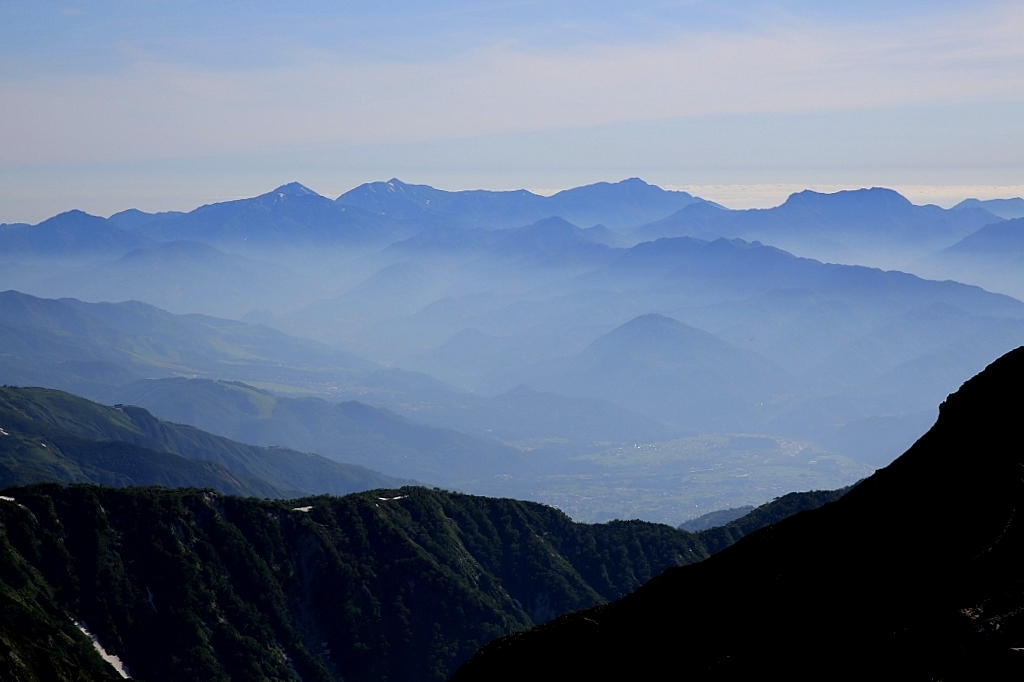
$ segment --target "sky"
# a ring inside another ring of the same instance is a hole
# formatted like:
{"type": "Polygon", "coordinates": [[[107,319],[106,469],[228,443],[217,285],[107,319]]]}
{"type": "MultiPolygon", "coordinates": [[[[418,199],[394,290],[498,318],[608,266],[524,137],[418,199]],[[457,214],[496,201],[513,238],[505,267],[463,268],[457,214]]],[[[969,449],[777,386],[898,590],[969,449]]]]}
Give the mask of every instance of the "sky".
{"type": "Polygon", "coordinates": [[[450,189],[483,188],[552,191],[597,181],[639,177],[664,187],[684,189],[733,207],[776,205],[794,190],[889,186],[919,203],[952,204],[965,197],[994,198],[1024,193],[1024,2],[857,2],[763,1],[546,2],[218,2],[139,0],[61,2],[6,0],[0,6],[0,222],[34,222],[72,207],[103,215],[134,206],[146,210],[187,210],[205,203],[261,193],[294,179],[331,198],[361,183],[392,178],[450,189]]]}

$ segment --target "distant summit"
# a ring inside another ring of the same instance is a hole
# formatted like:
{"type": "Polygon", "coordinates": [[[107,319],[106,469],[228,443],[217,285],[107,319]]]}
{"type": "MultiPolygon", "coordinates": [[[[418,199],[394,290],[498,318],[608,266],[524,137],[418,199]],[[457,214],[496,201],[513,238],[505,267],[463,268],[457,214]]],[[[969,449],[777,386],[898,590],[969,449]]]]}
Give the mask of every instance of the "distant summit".
{"type": "Polygon", "coordinates": [[[290,182],[275,189],[269,194],[276,195],[281,198],[291,197],[314,196],[322,196],[297,182],[290,182]]]}
{"type": "Polygon", "coordinates": [[[785,210],[819,210],[831,213],[842,212],[866,215],[913,211],[914,205],[908,199],[897,192],[888,188],[874,187],[851,190],[844,190],[833,193],[822,193],[810,189],[791,194],[779,208],[785,210]]]}

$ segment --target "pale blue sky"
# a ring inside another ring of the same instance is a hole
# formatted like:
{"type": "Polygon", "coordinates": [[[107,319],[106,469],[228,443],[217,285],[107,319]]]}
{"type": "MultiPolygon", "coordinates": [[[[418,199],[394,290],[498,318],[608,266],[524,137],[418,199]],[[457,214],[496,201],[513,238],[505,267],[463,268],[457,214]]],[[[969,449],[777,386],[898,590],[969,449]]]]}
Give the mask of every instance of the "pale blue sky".
{"type": "Polygon", "coordinates": [[[770,205],[795,188],[883,185],[901,188],[915,200],[948,204],[966,195],[997,196],[1024,192],[1024,5],[1019,2],[822,3],[818,2],[650,2],[634,8],[611,2],[404,2],[376,3],[276,2],[7,2],[0,4],[0,222],[33,221],[75,206],[103,215],[132,205],[147,209],[187,209],[212,200],[252,195],[294,179],[332,197],[361,182],[392,177],[454,189],[472,187],[553,189],[636,175],[665,186],[689,188],[730,205],[770,205]]]}

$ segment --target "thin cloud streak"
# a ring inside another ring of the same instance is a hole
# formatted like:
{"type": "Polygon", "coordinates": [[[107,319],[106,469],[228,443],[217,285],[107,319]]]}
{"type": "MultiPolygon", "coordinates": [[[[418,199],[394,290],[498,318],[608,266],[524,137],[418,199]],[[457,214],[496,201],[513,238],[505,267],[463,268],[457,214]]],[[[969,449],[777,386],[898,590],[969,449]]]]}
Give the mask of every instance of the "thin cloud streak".
{"type": "Polygon", "coordinates": [[[981,12],[957,13],[922,20],[868,25],[775,25],[754,32],[680,33],[675,39],[655,44],[594,45],[562,51],[505,43],[452,58],[424,63],[351,63],[322,53],[306,55],[299,65],[264,69],[204,70],[188,64],[140,61],[124,72],[26,81],[0,81],[0,165],[5,167],[188,157],[326,144],[390,144],[707,115],[867,109],[929,103],[1023,100],[1024,88],[1024,6],[1003,5],[981,12]]]}

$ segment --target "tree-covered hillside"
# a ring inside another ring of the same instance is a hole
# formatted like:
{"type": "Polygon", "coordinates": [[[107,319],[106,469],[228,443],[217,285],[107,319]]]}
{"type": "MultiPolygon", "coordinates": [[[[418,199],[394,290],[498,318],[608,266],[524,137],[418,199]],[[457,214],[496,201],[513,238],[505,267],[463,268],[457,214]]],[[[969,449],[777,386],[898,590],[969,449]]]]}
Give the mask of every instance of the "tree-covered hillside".
{"type": "Polygon", "coordinates": [[[591,525],[575,523],[558,510],[540,504],[463,495],[415,487],[285,501],[233,497],[195,489],[128,488],[45,484],[0,491],[0,674],[3,679],[113,680],[71,621],[85,621],[106,651],[119,657],[135,679],[155,681],[270,680],[442,680],[485,643],[497,637],[625,595],[670,566],[692,563],[710,556],[704,536],[638,520],[591,525]]]}

